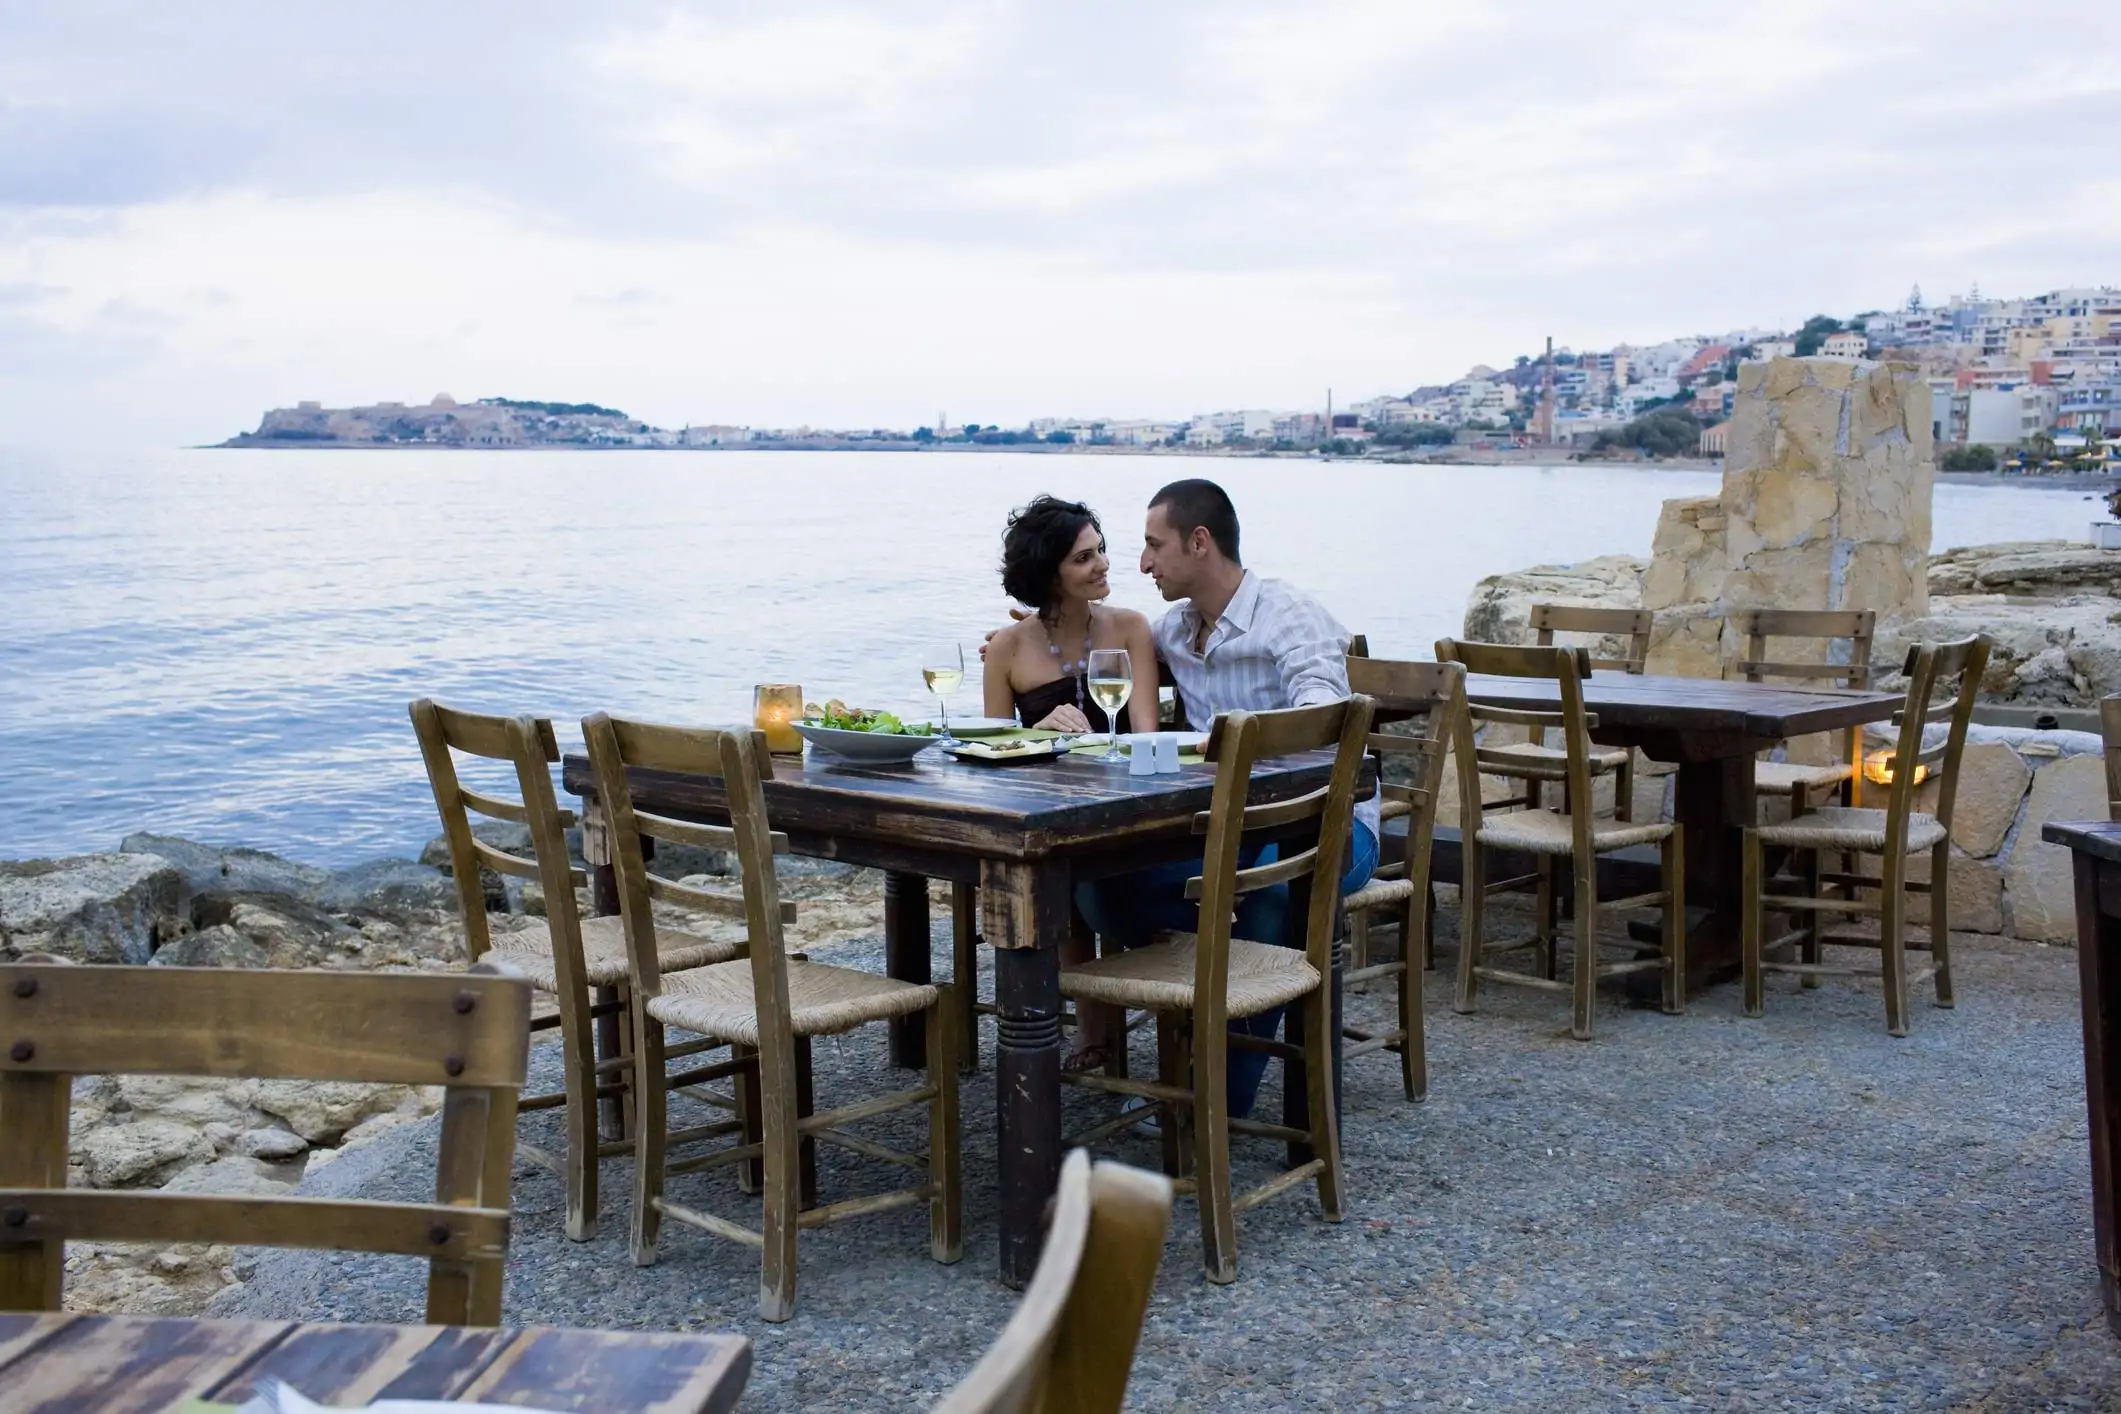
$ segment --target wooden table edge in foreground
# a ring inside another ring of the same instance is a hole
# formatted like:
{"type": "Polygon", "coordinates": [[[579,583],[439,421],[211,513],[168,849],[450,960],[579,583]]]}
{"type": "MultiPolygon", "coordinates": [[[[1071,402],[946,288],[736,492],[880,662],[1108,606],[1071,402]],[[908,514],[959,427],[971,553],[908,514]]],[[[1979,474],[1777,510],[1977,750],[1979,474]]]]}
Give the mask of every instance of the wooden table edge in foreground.
{"type": "Polygon", "coordinates": [[[0,1313],[0,1409],[32,1408],[56,1414],[164,1414],[192,1399],[234,1406],[251,1398],[257,1378],[275,1374],[305,1395],[327,1404],[364,1405],[377,1398],[489,1401],[584,1414],[722,1414],[735,1408],[750,1372],[752,1342],[738,1335],[665,1331],[618,1331],[560,1327],[483,1328],[44,1313],[0,1313]]]}
{"type": "Polygon", "coordinates": [[[2072,849],[2096,1252],[2102,1299],[2110,1329],[2121,1336],[2121,1192],[2116,1189],[2121,1175],[2121,822],[2050,822],[2042,828],[2042,840],[2072,849]]]}

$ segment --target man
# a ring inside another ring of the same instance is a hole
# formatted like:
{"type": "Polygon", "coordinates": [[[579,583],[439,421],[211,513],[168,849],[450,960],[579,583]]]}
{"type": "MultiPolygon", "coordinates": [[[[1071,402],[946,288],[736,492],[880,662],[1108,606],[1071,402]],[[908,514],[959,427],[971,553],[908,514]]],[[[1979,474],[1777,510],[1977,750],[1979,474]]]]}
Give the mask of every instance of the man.
{"type": "MultiPolygon", "coordinates": [[[[1202,729],[1223,712],[1270,710],[1341,700],[1349,696],[1345,655],[1350,636],[1321,604],[1285,582],[1262,577],[1242,564],[1238,519],[1229,496],[1212,481],[1188,478],[1163,487],[1149,503],[1140,567],[1173,605],[1151,628],[1159,657],[1169,666],[1188,720],[1202,729]]],[[[1194,931],[1198,908],[1183,899],[1184,881],[1200,869],[1194,861],[1089,884],[1078,892],[1078,904],[1096,932],[1125,948],[1146,944],[1159,931],[1194,931]]],[[[1246,895],[1237,913],[1236,936],[1301,948],[1304,939],[1288,936],[1288,892],[1285,886],[1246,895]]],[[[1375,797],[1358,803],[1340,887],[1344,895],[1367,884],[1379,861],[1380,807],[1375,797]]],[[[1230,1114],[1249,1115],[1268,1058],[1263,1052],[1233,1048],[1229,1058],[1230,1114]]],[[[1271,1039],[1279,1030],[1282,1008],[1231,1022],[1232,1028],[1271,1039]]]]}

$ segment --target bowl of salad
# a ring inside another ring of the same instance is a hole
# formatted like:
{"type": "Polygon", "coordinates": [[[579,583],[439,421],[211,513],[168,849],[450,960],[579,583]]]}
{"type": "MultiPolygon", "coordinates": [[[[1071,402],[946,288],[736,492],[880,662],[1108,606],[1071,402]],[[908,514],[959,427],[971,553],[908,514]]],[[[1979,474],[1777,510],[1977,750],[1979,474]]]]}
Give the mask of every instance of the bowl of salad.
{"type": "Polygon", "coordinates": [[[868,764],[906,763],[941,740],[934,725],[924,722],[907,723],[886,710],[851,708],[836,698],[821,707],[807,703],[804,718],[792,724],[795,730],[814,746],[852,761],[868,764]]]}

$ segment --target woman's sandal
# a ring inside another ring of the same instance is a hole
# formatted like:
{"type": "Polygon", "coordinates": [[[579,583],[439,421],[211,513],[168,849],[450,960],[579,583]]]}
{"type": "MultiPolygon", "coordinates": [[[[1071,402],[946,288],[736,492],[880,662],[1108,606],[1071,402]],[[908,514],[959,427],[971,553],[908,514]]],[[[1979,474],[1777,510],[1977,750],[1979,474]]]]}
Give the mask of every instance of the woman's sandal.
{"type": "Polygon", "coordinates": [[[1113,1047],[1103,1044],[1090,1044],[1064,1055],[1061,1066],[1062,1074],[1079,1074],[1103,1069],[1112,1058],[1113,1047]]]}

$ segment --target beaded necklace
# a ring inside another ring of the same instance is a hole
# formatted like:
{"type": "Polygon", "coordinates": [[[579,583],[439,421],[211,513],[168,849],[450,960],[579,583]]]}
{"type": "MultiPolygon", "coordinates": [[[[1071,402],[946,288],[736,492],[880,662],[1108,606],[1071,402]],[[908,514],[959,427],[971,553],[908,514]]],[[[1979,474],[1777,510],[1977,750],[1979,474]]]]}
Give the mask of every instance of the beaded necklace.
{"type": "Polygon", "coordinates": [[[1061,651],[1053,639],[1052,630],[1048,631],[1048,649],[1063,676],[1072,679],[1074,683],[1076,704],[1087,720],[1089,711],[1085,698],[1084,686],[1087,676],[1089,659],[1092,649],[1094,626],[1094,612],[1086,622],[1083,656],[1079,662],[1072,662],[1062,657],[1061,651]]]}

